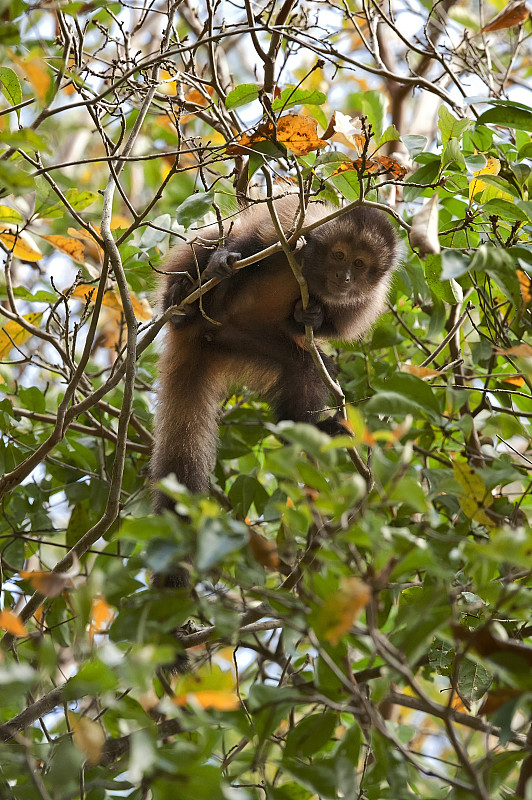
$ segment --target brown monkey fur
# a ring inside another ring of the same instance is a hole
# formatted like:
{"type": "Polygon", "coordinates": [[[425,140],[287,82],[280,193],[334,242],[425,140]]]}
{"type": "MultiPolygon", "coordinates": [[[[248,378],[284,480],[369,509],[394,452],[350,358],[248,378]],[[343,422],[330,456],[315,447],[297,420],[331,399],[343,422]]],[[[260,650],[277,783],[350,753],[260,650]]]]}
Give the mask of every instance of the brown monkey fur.
{"type": "MultiPolygon", "coordinates": [[[[303,313],[299,286],[282,251],[235,273],[204,296],[200,307],[197,302],[188,308],[188,314],[174,317],[168,325],[159,363],[159,388],[151,476],[153,483],[171,473],[193,492],[207,491],[215,462],[220,402],[226,397],[231,386],[244,384],[268,401],[276,418],[315,423],[328,401],[328,392],[304,344],[304,323],[311,324],[317,339],[357,340],[364,335],[383,310],[398,251],[395,230],[384,213],[362,205],[305,234],[305,245],[296,253],[309,287],[310,304],[303,313]]],[[[202,233],[201,243],[180,244],[170,252],[164,269],[170,273],[161,280],[160,303],[162,310],[179,303],[196,287],[192,280],[201,272],[204,277],[229,276],[233,261],[250,256],[279,241],[266,204],[258,204],[243,212],[229,231],[223,248],[214,249],[219,238],[218,226],[211,226],[202,233]]],[[[293,194],[274,202],[283,230],[291,232],[299,207],[299,198],[293,194]]],[[[315,222],[334,210],[320,203],[310,203],[304,223],[315,222]]],[[[163,492],[155,491],[154,511],[173,508],[173,503],[163,492]]],[[[326,366],[334,371],[333,361],[324,355],[326,366]]],[[[327,420],[320,425],[327,430],[327,420]]]]}

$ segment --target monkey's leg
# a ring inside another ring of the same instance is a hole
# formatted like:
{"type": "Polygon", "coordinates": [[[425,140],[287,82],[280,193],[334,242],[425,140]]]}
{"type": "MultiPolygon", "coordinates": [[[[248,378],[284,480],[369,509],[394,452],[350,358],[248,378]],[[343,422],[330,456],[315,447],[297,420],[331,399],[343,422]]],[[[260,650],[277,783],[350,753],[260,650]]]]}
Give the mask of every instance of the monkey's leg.
{"type": "MultiPolygon", "coordinates": [[[[329,400],[329,392],[320,375],[309,353],[290,341],[290,347],[287,347],[280,358],[281,352],[276,353],[277,359],[281,364],[282,369],[279,378],[267,394],[267,398],[277,418],[305,422],[322,426],[319,420],[320,415],[326,410],[329,400]]],[[[334,376],[337,370],[333,360],[321,353],[322,358],[330,374],[334,376]]]]}

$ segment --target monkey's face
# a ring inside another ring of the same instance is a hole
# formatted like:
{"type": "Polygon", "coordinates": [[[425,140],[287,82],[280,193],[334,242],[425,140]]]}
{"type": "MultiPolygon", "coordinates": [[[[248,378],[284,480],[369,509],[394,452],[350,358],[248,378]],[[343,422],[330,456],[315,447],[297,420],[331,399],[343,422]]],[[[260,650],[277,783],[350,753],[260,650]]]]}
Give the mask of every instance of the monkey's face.
{"type": "Polygon", "coordinates": [[[367,300],[368,296],[374,288],[388,274],[388,269],[384,262],[385,253],[377,254],[373,247],[362,241],[344,241],[340,240],[333,243],[330,248],[317,243],[309,249],[315,251],[305,253],[305,273],[311,293],[319,297],[326,302],[336,305],[350,305],[367,300]]]}

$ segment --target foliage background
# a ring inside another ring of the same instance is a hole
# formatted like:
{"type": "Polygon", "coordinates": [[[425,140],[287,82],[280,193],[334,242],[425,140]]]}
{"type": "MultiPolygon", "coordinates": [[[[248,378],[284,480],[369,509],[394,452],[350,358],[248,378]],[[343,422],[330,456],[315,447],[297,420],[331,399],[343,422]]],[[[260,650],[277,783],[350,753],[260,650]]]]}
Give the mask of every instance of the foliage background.
{"type": "Polygon", "coordinates": [[[189,3],[76,2],[32,4],[16,0],[0,4],[0,242],[4,266],[0,338],[2,653],[0,661],[0,795],[18,800],[138,798],[307,800],[311,798],[532,798],[530,562],[531,554],[531,200],[530,22],[525,3],[348,3],[189,3]],[[219,456],[211,497],[191,497],[167,483],[188,518],[151,517],[147,476],[156,374],[157,335],[165,322],[148,305],[166,250],[185,230],[237,212],[236,195],[264,196],[274,184],[276,193],[303,189],[337,204],[363,199],[389,208],[405,245],[387,311],[364,342],[330,349],[337,357],[358,459],[349,435],[333,440],[309,426],[272,423],[267,408],[246,394],[233,395],[223,410],[219,456]],[[149,573],[183,558],[190,560],[199,598],[149,588],[149,573]],[[159,668],[175,657],[174,629],[192,618],[185,641],[194,661],[193,673],[177,679],[159,668]]]}

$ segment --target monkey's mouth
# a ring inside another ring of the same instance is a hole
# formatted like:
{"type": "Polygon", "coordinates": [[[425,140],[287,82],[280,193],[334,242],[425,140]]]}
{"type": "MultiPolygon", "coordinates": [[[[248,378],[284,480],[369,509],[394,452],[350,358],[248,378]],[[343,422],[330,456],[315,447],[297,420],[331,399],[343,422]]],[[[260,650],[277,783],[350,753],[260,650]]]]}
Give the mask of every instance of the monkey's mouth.
{"type": "Polygon", "coordinates": [[[351,301],[362,293],[358,290],[353,281],[346,281],[338,279],[330,279],[327,282],[327,291],[324,299],[329,302],[339,304],[343,304],[351,301]]]}

